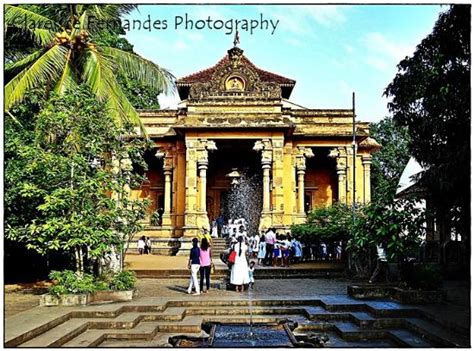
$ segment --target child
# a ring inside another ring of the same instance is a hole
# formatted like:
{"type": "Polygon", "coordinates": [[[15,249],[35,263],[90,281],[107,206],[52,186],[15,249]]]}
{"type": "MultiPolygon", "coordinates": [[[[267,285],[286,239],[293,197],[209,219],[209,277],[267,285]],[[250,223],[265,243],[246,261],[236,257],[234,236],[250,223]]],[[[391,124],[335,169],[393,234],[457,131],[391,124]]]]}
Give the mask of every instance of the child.
{"type": "Polygon", "coordinates": [[[253,261],[251,261],[249,265],[249,288],[252,289],[253,289],[254,283],[254,278],[255,262],[253,261]]]}
{"type": "MultiPolygon", "coordinates": [[[[280,259],[282,258],[280,246],[283,244],[279,241],[276,241],[278,242],[275,242],[273,252],[273,262],[272,266],[276,266],[281,265],[282,260],[280,259]]],[[[277,240],[280,240],[280,237],[276,237],[279,239],[277,240]]]]}
{"type": "Polygon", "coordinates": [[[263,234],[260,239],[258,255],[257,256],[259,265],[262,265],[266,255],[266,248],[265,237],[263,234]]]}
{"type": "Polygon", "coordinates": [[[281,244],[280,246],[282,259],[281,260],[281,266],[284,267],[284,266],[289,267],[290,257],[290,251],[291,243],[289,239],[289,235],[285,237],[283,234],[281,237],[281,244]]]}

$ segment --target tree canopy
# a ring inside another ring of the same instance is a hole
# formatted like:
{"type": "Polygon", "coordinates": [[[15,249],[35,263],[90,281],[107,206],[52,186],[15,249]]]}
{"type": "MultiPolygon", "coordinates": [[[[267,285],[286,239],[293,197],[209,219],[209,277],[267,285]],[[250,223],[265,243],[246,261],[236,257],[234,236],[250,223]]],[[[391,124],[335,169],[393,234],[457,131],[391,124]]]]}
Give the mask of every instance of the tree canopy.
{"type": "Polygon", "coordinates": [[[371,124],[371,136],[377,140],[383,147],[373,155],[371,170],[372,202],[391,203],[395,197],[399,181],[405,167],[410,157],[408,147],[409,138],[407,128],[403,126],[396,125],[391,117],[384,117],[381,121],[371,124]]]}
{"type": "Polygon", "coordinates": [[[402,60],[398,66],[398,72],[385,91],[385,95],[392,99],[388,106],[397,125],[407,127],[410,138],[409,151],[426,170],[420,182],[426,189],[429,199],[431,199],[436,211],[447,218],[458,232],[468,236],[470,231],[470,65],[470,5],[452,5],[449,9],[440,15],[431,34],[426,37],[417,47],[413,55],[402,60]]]}
{"type": "Polygon", "coordinates": [[[119,83],[117,77],[121,76],[135,81],[140,85],[165,93],[173,89],[173,76],[165,69],[152,62],[141,57],[130,51],[130,47],[113,35],[113,44],[107,36],[117,30],[121,16],[135,9],[135,5],[58,4],[49,6],[41,5],[5,5],[6,61],[5,70],[6,84],[4,89],[5,99],[5,110],[10,111],[14,105],[24,100],[28,91],[41,86],[47,94],[54,92],[60,95],[81,84],[85,84],[96,97],[107,105],[108,112],[118,122],[132,121],[136,124],[140,124],[138,114],[119,83]]]}
{"type": "MultiPolygon", "coordinates": [[[[138,221],[143,218],[148,202],[128,200],[127,190],[140,184],[142,177],[132,171],[133,162],[146,167],[143,160],[144,140],[124,138],[125,135],[133,136],[133,129],[130,124],[119,128],[107,113],[104,104],[97,101],[87,87],[78,87],[61,97],[54,94],[47,102],[40,102],[42,111],[32,116],[18,111],[24,119],[17,121],[9,120],[6,129],[7,140],[6,151],[9,159],[5,170],[6,180],[5,212],[6,216],[6,235],[8,239],[24,243],[26,247],[43,254],[53,251],[74,252],[77,270],[82,273],[85,269],[83,260],[85,249],[89,257],[100,259],[114,248],[121,252],[131,235],[142,229],[138,221]],[[25,131],[22,123],[25,119],[34,128],[25,131]]],[[[35,107],[37,102],[34,98],[28,98],[35,107]]]]}

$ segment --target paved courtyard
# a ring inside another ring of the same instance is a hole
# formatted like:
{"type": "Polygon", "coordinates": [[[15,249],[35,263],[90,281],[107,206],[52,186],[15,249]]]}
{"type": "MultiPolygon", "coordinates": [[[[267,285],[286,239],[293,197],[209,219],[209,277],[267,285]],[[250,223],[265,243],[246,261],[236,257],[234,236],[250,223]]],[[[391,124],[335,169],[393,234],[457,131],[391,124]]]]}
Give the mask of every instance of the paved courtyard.
{"type": "MultiPolygon", "coordinates": [[[[204,321],[225,320],[236,322],[248,322],[249,294],[215,289],[198,297],[186,294],[188,279],[140,279],[137,284],[138,295],[132,302],[74,307],[38,307],[40,289],[36,290],[30,287],[22,292],[17,287],[7,286],[5,296],[5,323],[6,341],[20,340],[32,330],[38,331],[44,329],[44,333],[21,345],[30,347],[51,346],[99,346],[118,347],[133,346],[138,347],[165,346],[172,335],[183,334],[202,337],[201,325],[204,321]]],[[[463,333],[451,340],[456,345],[469,345],[468,332],[470,321],[469,294],[469,286],[463,283],[447,282],[448,302],[440,305],[407,306],[387,301],[362,301],[349,298],[345,293],[350,280],[339,278],[334,279],[268,279],[257,281],[255,287],[251,292],[255,322],[270,323],[286,318],[297,321],[301,325],[297,331],[304,334],[315,325],[324,325],[332,339],[338,341],[333,346],[341,347],[357,345],[353,343],[347,344],[344,340],[354,333],[376,338],[373,344],[360,343],[359,347],[391,347],[405,345],[416,347],[430,347],[439,344],[435,336],[441,333],[452,339],[450,332],[432,324],[434,319],[446,326],[458,326],[463,333]],[[405,318],[404,322],[412,328],[411,332],[404,329],[390,329],[390,338],[367,330],[367,325],[376,325],[387,323],[384,316],[391,316],[390,323],[394,323],[400,310],[400,316],[409,316],[414,308],[421,311],[425,317],[405,318]],[[420,330],[424,333],[425,328],[431,329],[434,336],[429,342],[415,335],[413,330],[420,330]],[[388,311],[395,311],[393,315],[387,315],[388,311]],[[328,319],[333,323],[320,322],[328,319]],[[392,345],[393,339],[399,340],[392,345]]]]}

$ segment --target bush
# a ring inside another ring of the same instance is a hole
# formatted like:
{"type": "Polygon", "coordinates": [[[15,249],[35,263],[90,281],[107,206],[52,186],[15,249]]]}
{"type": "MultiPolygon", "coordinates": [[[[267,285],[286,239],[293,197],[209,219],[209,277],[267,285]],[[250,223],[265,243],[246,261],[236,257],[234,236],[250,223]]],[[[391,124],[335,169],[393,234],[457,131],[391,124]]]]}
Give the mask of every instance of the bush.
{"type": "Polygon", "coordinates": [[[303,242],[312,243],[316,243],[322,240],[334,241],[337,240],[347,240],[350,234],[350,229],[352,217],[351,209],[348,206],[340,204],[335,204],[328,207],[319,207],[315,209],[308,214],[307,222],[303,224],[293,225],[291,229],[292,234],[303,242]]]}
{"type": "Polygon", "coordinates": [[[49,276],[53,281],[54,284],[49,288],[49,294],[56,296],[70,294],[85,294],[92,293],[96,291],[112,290],[119,291],[129,290],[133,289],[136,281],[135,275],[133,272],[125,271],[120,272],[110,278],[106,277],[101,277],[99,280],[90,274],[85,274],[81,277],[74,272],[69,270],[63,271],[52,271],[49,276]]]}
{"type": "Polygon", "coordinates": [[[111,290],[115,290],[119,291],[130,290],[134,288],[136,280],[136,276],[135,276],[134,272],[128,271],[123,271],[113,276],[110,282],[110,286],[111,290]]]}
{"type": "Polygon", "coordinates": [[[49,288],[49,293],[56,296],[67,294],[85,294],[93,292],[97,290],[97,285],[94,276],[90,274],[83,274],[83,277],[79,276],[74,272],[70,270],[66,270],[62,271],[52,271],[49,276],[54,282],[54,285],[49,288]]]}

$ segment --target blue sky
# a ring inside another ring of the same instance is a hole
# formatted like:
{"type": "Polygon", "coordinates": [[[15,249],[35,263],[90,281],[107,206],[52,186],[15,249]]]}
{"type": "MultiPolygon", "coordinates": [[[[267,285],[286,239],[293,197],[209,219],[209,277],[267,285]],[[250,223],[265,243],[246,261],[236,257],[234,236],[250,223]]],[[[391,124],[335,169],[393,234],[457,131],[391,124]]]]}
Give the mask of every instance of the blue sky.
{"type": "MultiPolygon", "coordinates": [[[[376,121],[389,114],[386,108],[387,100],[381,96],[384,89],[395,76],[397,63],[407,55],[411,55],[420,41],[430,33],[440,12],[448,7],[436,5],[306,5],[140,5],[139,9],[125,18],[132,20],[161,20],[160,29],[129,30],[126,35],[137,53],[170,70],[178,78],[212,66],[225,55],[227,50],[232,47],[233,34],[227,35],[228,30],[185,28],[183,23],[175,29],[176,16],[185,16],[194,21],[205,20],[210,16],[211,20],[259,20],[261,13],[266,20],[280,20],[272,36],[271,28],[257,30],[253,33],[240,29],[240,46],[248,58],[260,68],[297,80],[290,100],[309,108],[351,108],[351,92],[356,91],[357,120],[376,121]],[[166,20],[167,28],[162,25],[166,20]]],[[[160,99],[162,107],[174,107],[178,100],[177,96],[160,99]]]]}

